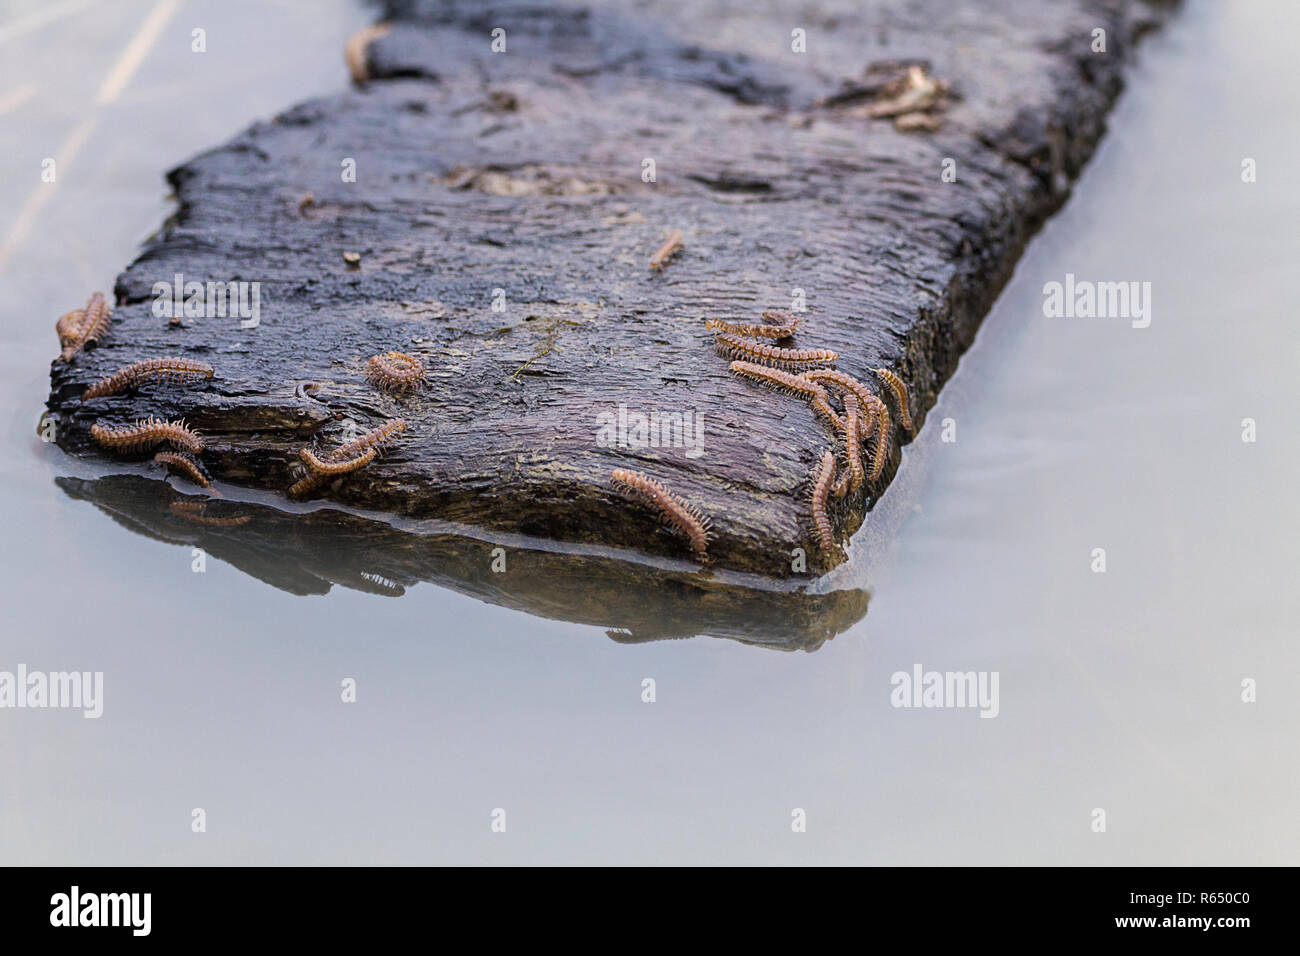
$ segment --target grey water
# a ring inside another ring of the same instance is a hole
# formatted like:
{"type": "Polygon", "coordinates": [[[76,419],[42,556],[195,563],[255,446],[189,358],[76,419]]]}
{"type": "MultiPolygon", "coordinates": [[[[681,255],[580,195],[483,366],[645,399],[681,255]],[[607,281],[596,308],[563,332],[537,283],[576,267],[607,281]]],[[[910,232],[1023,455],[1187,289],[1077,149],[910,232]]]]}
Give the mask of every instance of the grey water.
{"type": "Polygon", "coordinates": [[[395,598],[334,586],[327,595],[294,596],[213,557],[195,574],[190,549],[133,533],[55,482],[105,472],[37,438],[58,315],[103,289],[172,210],[161,173],[257,119],[347,85],[341,47],[372,15],[351,2],[0,4],[0,559],[0,670],[103,672],[102,717],[87,720],[79,710],[0,708],[0,864],[462,863],[1293,864],[1299,860],[1300,536],[1296,300],[1300,83],[1290,46],[1300,22],[1295,4],[1189,2],[1165,30],[1146,39],[1102,146],[1059,215],[1037,236],[904,460],[900,475],[854,541],[853,575],[872,592],[867,615],[813,651],[786,653],[707,636],[630,645],[612,641],[601,627],[538,616],[425,583],[395,598]],[[1044,316],[1045,284],[1081,280],[1150,282],[1150,323],[1044,316]],[[894,675],[921,671],[997,673],[997,709],[898,707],[894,675]],[[157,15],[156,38],[131,69],[132,45],[157,15]],[[46,157],[59,159],[57,184],[40,182],[46,157]]]}

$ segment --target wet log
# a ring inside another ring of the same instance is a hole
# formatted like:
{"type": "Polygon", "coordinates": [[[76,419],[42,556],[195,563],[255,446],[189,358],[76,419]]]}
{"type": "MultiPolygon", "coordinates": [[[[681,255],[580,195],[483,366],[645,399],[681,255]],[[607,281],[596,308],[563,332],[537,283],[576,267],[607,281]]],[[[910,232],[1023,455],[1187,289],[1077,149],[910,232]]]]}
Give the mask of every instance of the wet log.
{"type": "MultiPolygon", "coordinates": [[[[815,576],[840,559],[816,548],[808,498],[812,468],[835,440],[806,403],[734,377],[702,324],[706,316],[753,323],[764,309],[805,309],[794,346],[835,350],[838,367],[886,395],[870,368],[891,369],[905,382],[917,430],[1033,233],[1061,203],[1101,136],[1135,40],[1167,14],[1169,6],[1135,0],[985,1],[915,0],[818,6],[618,3],[390,2],[384,28],[354,51],[361,83],[348,92],[295,107],[169,173],[179,208],[116,282],[113,326],[103,342],[53,366],[49,416],[63,449],[122,461],[94,444],[88,429],[147,417],[182,418],[206,437],[203,461],[231,496],[242,486],[284,492],[296,478],[303,446],[327,452],[349,436],[400,416],[408,429],[371,464],[319,488],[321,499],[404,519],[436,519],[469,529],[689,561],[684,540],[610,486],[611,470],[632,468],[659,480],[713,520],[710,567],[774,580],[815,576]],[[259,282],[260,318],[157,315],[158,287],[179,274],[189,282],[259,282]],[[192,384],[144,384],[118,395],[83,400],[87,386],[131,363],[169,355],[209,363],[215,376],[192,384]],[[428,370],[424,388],[391,395],[367,381],[367,358],[393,349],[418,357],[428,370]],[[638,445],[637,416],[657,413],[702,423],[701,442],[638,445]],[[656,270],[649,259],[673,228],[683,234],[682,248],[656,270]]],[[[836,536],[851,535],[886,488],[909,439],[897,417],[882,476],[834,507],[836,536]]],[[[80,301],[53,305],[50,323],[80,301]]]]}

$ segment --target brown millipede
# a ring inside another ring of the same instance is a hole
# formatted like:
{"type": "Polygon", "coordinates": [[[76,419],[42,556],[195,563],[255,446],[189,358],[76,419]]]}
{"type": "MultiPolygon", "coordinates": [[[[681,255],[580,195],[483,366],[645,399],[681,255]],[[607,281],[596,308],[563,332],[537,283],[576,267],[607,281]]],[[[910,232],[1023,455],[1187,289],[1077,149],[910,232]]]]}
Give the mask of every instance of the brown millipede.
{"type": "Polygon", "coordinates": [[[132,452],[148,449],[167,441],[177,448],[195,454],[201,453],[203,446],[201,437],[180,421],[169,422],[153,417],[137,422],[133,425],[116,428],[106,427],[97,422],[90,429],[91,437],[102,446],[121,452],[132,452]]]}
{"type": "Polygon", "coordinates": [[[83,317],[75,335],[65,345],[61,356],[64,361],[69,361],[90,342],[97,342],[107,333],[111,318],[111,311],[101,292],[94,292],[83,311],[83,317]]]}
{"type": "Polygon", "coordinates": [[[845,410],[846,425],[845,432],[848,467],[851,478],[848,488],[855,493],[859,491],[863,483],[864,475],[861,459],[860,428],[860,406],[856,396],[852,391],[846,391],[842,398],[845,410]]]}
{"type": "Polygon", "coordinates": [[[845,427],[844,421],[829,404],[829,396],[821,385],[802,376],[754,363],[736,360],[730,363],[730,370],[734,373],[768,386],[803,398],[808,401],[816,413],[826,420],[836,432],[842,432],[845,427]]]}
{"type": "MultiPolygon", "coordinates": [[[[734,323],[716,318],[705,319],[705,328],[716,333],[728,333],[744,337],[779,340],[791,338],[795,335],[799,321],[796,317],[790,316],[790,322],[783,324],[752,324],[734,323]]],[[[770,313],[764,313],[764,318],[768,317],[770,313]]]]}
{"type": "Polygon", "coordinates": [[[367,377],[375,386],[389,391],[404,392],[414,389],[423,382],[425,375],[425,367],[420,360],[406,353],[395,351],[391,351],[381,355],[372,356],[367,362],[367,377]]]}
{"type": "Polygon", "coordinates": [[[288,495],[295,497],[302,496],[314,490],[330,478],[357,470],[374,460],[382,446],[407,427],[403,419],[395,419],[338,448],[322,459],[306,448],[301,449],[299,455],[309,468],[307,474],[288,489],[288,495]]]}
{"type": "Polygon", "coordinates": [[[307,447],[300,450],[300,457],[313,474],[326,477],[333,477],[349,473],[367,465],[377,456],[379,448],[371,447],[357,457],[336,461],[332,459],[323,460],[319,458],[307,447]]]}
{"type": "Polygon", "coordinates": [[[834,363],[839,358],[837,353],[827,349],[789,349],[771,345],[730,333],[721,333],[716,336],[716,344],[719,351],[728,357],[775,367],[803,368],[834,363]]]}
{"type": "Polygon", "coordinates": [[[213,367],[204,363],[181,358],[169,358],[165,357],[140,361],[124,367],[112,375],[89,387],[83,394],[83,400],[117,394],[150,378],[156,378],[166,381],[178,381],[194,378],[211,378],[214,373],[213,367]]]}
{"type": "Polygon", "coordinates": [[[190,453],[163,451],[155,454],[153,461],[175,470],[186,476],[189,480],[203,488],[211,488],[211,476],[199,460],[190,453]]]}
{"type": "Polygon", "coordinates": [[[686,536],[697,559],[702,562],[707,561],[707,548],[710,536],[710,521],[681,498],[668,490],[659,482],[640,473],[625,469],[616,469],[611,472],[611,482],[618,488],[642,500],[657,510],[665,521],[686,536]]]}
{"type": "Polygon", "coordinates": [[[679,229],[673,228],[664,243],[660,246],[650,258],[649,264],[652,269],[661,269],[671,257],[679,252],[683,242],[683,235],[679,229]]]}
{"type": "Polygon", "coordinates": [[[869,438],[876,426],[880,412],[888,410],[880,398],[870,391],[866,385],[854,377],[843,372],[831,369],[813,369],[802,373],[803,377],[812,381],[830,383],[847,392],[851,392],[857,397],[860,407],[860,437],[864,440],[869,438]]]}
{"type": "Polygon", "coordinates": [[[327,457],[331,461],[341,461],[356,457],[372,447],[379,449],[394,437],[406,428],[406,423],[402,418],[394,419],[375,429],[362,435],[337,449],[327,457]]]}
{"type": "Polygon", "coordinates": [[[823,453],[822,458],[814,469],[812,477],[812,514],[814,527],[820,548],[828,554],[834,551],[835,545],[831,524],[827,511],[827,501],[835,471],[834,455],[828,451],[823,453]]]}
{"type": "Polygon", "coordinates": [[[56,330],[60,343],[61,348],[66,348],[78,338],[85,314],[84,309],[78,309],[66,313],[60,317],[56,324],[56,330]]]}
{"type": "Polygon", "coordinates": [[[889,456],[891,445],[891,430],[892,426],[890,414],[886,406],[881,402],[876,411],[875,441],[873,446],[870,471],[868,477],[873,483],[879,479],[889,456]]]}
{"type": "Polygon", "coordinates": [[[910,434],[913,430],[913,422],[910,414],[908,390],[902,380],[893,372],[886,369],[880,368],[871,370],[885,381],[893,393],[899,407],[901,426],[910,434]]]}

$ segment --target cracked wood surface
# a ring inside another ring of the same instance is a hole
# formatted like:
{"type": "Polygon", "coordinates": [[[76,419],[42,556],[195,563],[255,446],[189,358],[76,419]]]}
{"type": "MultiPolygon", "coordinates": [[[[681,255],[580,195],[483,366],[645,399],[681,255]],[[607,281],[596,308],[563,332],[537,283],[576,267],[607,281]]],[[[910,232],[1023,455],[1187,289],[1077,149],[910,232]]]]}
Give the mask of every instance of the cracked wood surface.
{"type": "MultiPolygon", "coordinates": [[[[789,308],[795,288],[807,295],[797,346],[835,349],[839,368],[879,388],[867,368],[891,368],[908,386],[918,430],[1034,230],[1057,208],[1099,139],[1133,42],[1168,9],[1139,0],[1001,0],[985,3],[886,0],[818,6],[636,3],[570,4],[393,2],[366,53],[367,84],[300,105],[169,173],[180,207],[116,282],[113,330],[101,345],[53,368],[49,405],[65,450],[103,456],[87,437],[92,423],[182,417],[208,439],[203,461],[219,482],[282,491],[293,482],[299,448],[340,444],[346,419],[364,430],[398,416],[411,427],[371,465],[321,490],[327,501],[407,518],[433,518],[490,531],[685,559],[685,544],[609,486],[613,468],[633,468],[661,481],[714,520],[713,567],[774,578],[792,577],[791,549],[816,551],[808,504],[809,476],[830,438],[806,404],[735,378],[702,325],[707,316],[754,322],[765,308],[789,308]],[[261,282],[261,326],[244,330],[236,318],[186,318],[179,327],[153,314],[154,282],[186,280],[261,282]],[[623,404],[633,411],[690,411],[704,418],[704,455],[688,458],[680,448],[605,448],[597,444],[598,415],[623,404]],[[952,90],[938,131],[903,132],[867,111],[890,77],[917,62],[952,90]],[[215,366],[211,381],[82,401],[84,388],[132,361],[175,355],[215,366]],[[428,366],[428,387],[412,396],[388,396],[366,382],[366,359],[391,349],[411,353],[428,366]],[[685,235],[681,253],[657,272],[647,261],[674,227],[685,235]],[[793,28],[807,31],[807,53],[790,52],[793,28]],[[490,52],[493,28],[506,30],[506,53],[490,52]],[[1091,52],[1094,29],[1107,30],[1107,53],[1091,52]],[[944,159],[956,160],[957,182],[940,181],[944,159]],[[642,182],[642,159],[655,160],[657,182],[642,182]],[[356,182],[341,181],[341,162],[356,160],[356,182]],[[495,289],[504,290],[505,311],[492,310],[495,289]]],[[[841,539],[857,528],[907,450],[896,446],[881,479],[835,514],[841,539]]],[[[85,300],[81,291],[52,307],[50,320],[85,300]]]]}

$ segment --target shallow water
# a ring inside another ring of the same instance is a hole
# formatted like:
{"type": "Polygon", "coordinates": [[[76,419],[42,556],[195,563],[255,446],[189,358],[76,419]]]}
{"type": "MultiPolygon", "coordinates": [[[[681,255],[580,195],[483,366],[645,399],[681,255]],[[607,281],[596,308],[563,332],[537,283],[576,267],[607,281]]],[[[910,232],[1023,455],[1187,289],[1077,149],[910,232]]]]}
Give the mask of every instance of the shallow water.
{"type": "Polygon", "coordinates": [[[101,472],[36,439],[57,315],[112,279],[169,211],[161,172],[290,103],[343,88],[342,41],[370,17],[354,4],[263,4],[259,30],[237,5],[198,0],[174,15],[115,100],[98,105],[96,95],[154,4],[80,6],[44,27],[25,20],[36,7],[0,10],[0,244],[27,220],[0,273],[3,564],[0,669],[103,671],[103,717],[65,710],[0,710],[0,861],[8,863],[823,862],[918,863],[1296,863],[1296,758],[1300,537],[1294,331],[1299,83],[1289,47],[1300,17],[1292,3],[1190,4],[1166,32],[1148,38],[1102,147],[1065,208],[1036,239],[855,544],[856,572],[873,593],[867,616],[812,653],[782,653],[709,637],[623,645],[596,627],[543,618],[425,583],[395,599],[336,586],[323,596],[296,597],[210,556],[204,574],[192,573],[190,549],[133,534],[54,482],[101,472]],[[1151,323],[1043,317],[1043,288],[1066,277],[1152,283],[1151,323]],[[924,670],[998,672],[998,713],[891,707],[891,674],[924,670]],[[58,156],[86,135],[53,189],[38,181],[41,158],[58,156]],[[58,69],[56,51],[77,51],[85,70],[58,69]],[[208,53],[190,53],[192,27],[208,29],[208,53]],[[1259,182],[1241,182],[1242,158],[1257,160],[1259,182]],[[357,680],[357,703],[339,701],[344,678],[357,680]],[[206,810],[207,832],[191,832],[192,808],[206,810]],[[807,811],[807,833],[791,832],[793,809],[807,811]],[[1257,681],[1258,702],[1241,702],[1245,678],[1257,681]],[[491,832],[493,809],[506,810],[506,833],[491,832]],[[1241,441],[1244,418],[1257,422],[1257,442],[1241,441]],[[1106,810],[1106,833],[1092,832],[1094,808],[1106,810]],[[1106,549],[1106,573],[1093,573],[1094,548],[1106,549]],[[642,702],[644,679],[655,680],[656,702],[642,702]]]}

